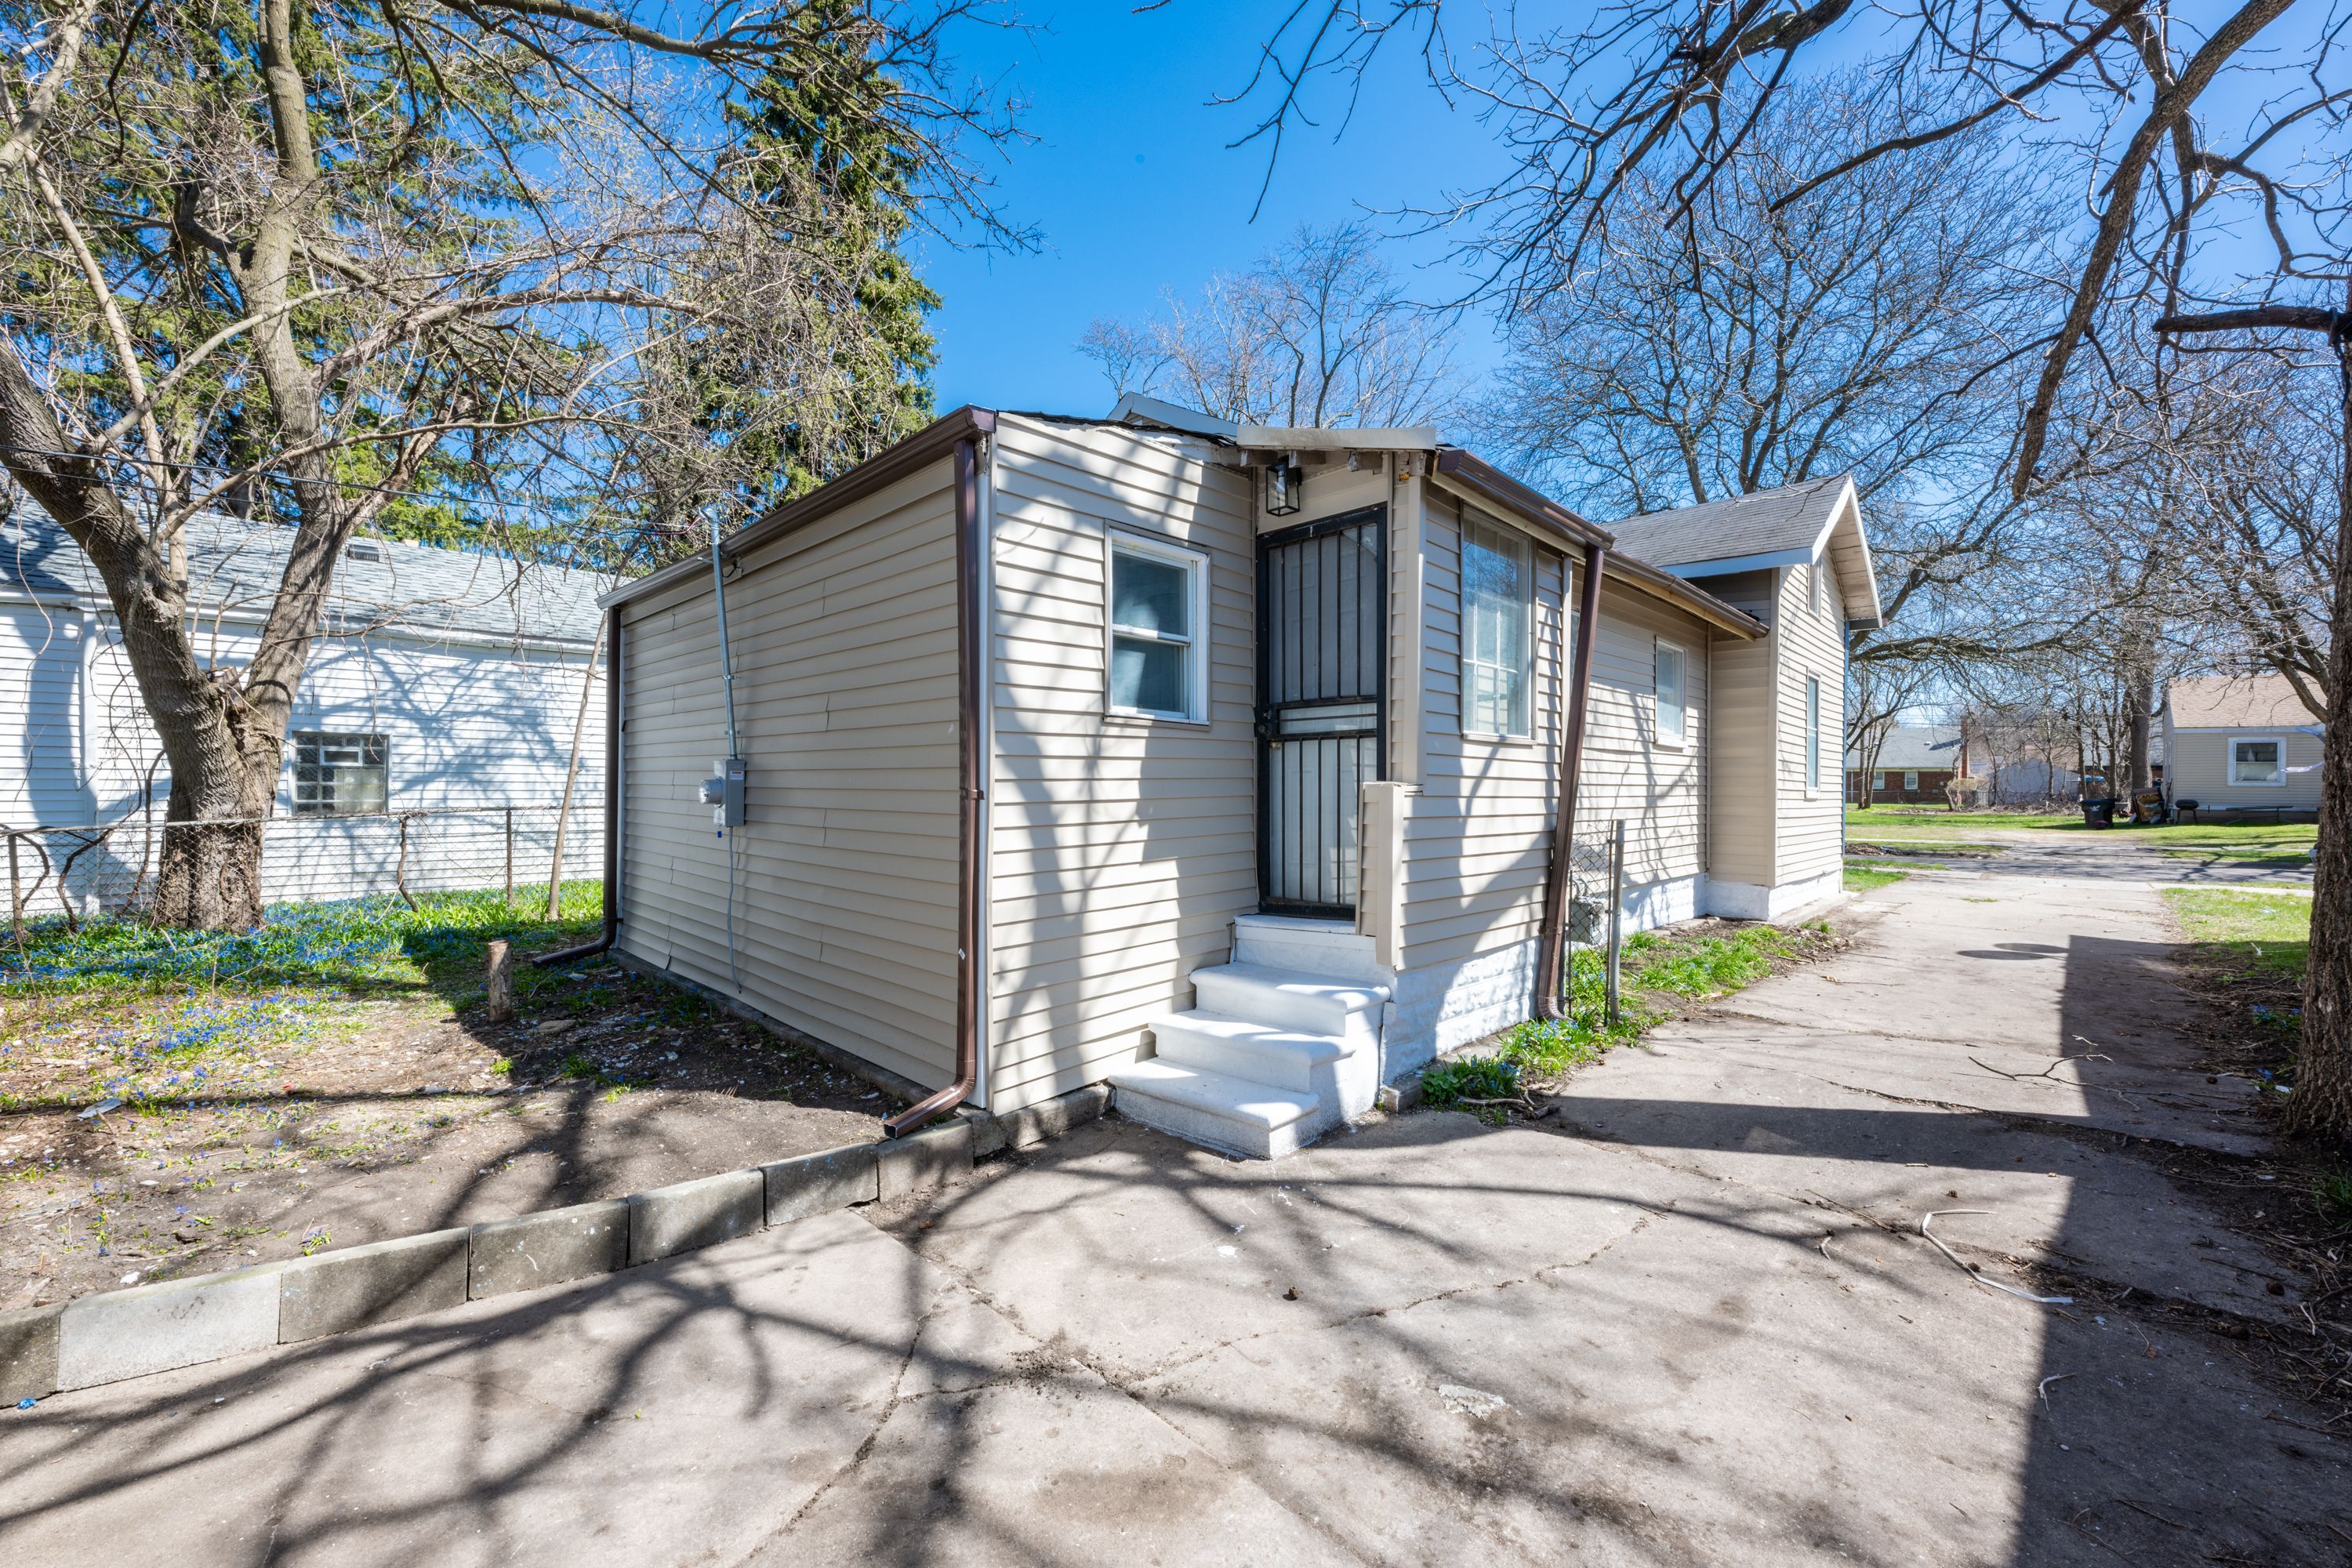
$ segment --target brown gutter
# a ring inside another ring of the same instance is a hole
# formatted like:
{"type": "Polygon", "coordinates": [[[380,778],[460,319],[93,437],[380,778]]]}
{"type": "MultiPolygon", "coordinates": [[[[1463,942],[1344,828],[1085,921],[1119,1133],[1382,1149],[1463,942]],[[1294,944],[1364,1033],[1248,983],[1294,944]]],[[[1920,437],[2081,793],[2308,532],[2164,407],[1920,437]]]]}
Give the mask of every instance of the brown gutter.
{"type": "Polygon", "coordinates": [[[1600,590],[1609,552],[1603,543],[1592,542],[1586,549],[1566,728],[1562,744],[1558,804],[1539,930],[1535,1003],[1538,1018],[1549,1021],[1562,1017],[1562,961],[1580,762],[1587,720],[1593,649],[1598,641],[1600,590]]]}
{"type": "Polygon", "coordinates": [[[1571,544],[1611,546],[1614,536],[1460,447],[1442,447],[1436,452],[1435,471],[1461,488],[1465,489],[1531,522],[1538,523],[1571,544]]]}
{"type": "MultiPolygon", "coordinates": [[[[919,432],[805,495],[782,504],[729,537],[721,543],[721,557],[734,557],[819,520],[844,506],[875,493],[947,456],[951,449],[994,430],[998,417],[993,411],[965,405],[941,416],[919,432]]],[[[603,596],[600,602],[609,607],[708,572],[708,555],[698,554],[628,583],[603,596]]]]}
{"type": "Polygon", "coordinates": [[[985,686],[982,568],[984,547],[980,513],[976,451],[979,430],[992,426],[992,416],[954,443],[954,498],[958,565],[960,813],[960,885],[955,1021],[956,1076],[952,1082],[885,1121],[884,1134],[892,1140],[919,1130],[934,1117],[962,1103],[977,1083],[980,1039],[984,1025],[979,947],[986,900],[981,815],[984,796],[982,707],[985,686]]]}
{"type": "Polygon", "coordinates": [[[610,654],[607,668],[606,731],[604,815],[604,851],[603,923],[600,936],[593,942],[534,957],[533,965],[546,967],[604,952],[615,943],[619,923],[618,888],[621,776],[623,628],[617,606],[606,610],[606,637],[610,654]]]}

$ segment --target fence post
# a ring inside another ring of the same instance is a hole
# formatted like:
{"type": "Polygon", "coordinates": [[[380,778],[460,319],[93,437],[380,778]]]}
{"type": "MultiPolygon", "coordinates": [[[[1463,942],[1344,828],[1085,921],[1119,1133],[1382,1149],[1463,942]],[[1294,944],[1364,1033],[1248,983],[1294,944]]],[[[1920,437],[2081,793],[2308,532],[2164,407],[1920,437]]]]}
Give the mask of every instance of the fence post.
{"type": "Polygon", "coordinates": [[[25,942],[19,878],[17,835],[12,830],[7,833],[11,929],[14,941],[21,948],[25,942]]]}
{"type": "Polygon", "coordinates": [[[501,939],[489,941],[488,946],[487,989],[487,1007],[488,1022],[508,1023],[515,1016],[509,942],[501,939]]]}
{"type": "Polygon", "coordinates": [[[1620,984],[1622,941],[1622,908],[1626,820],[1618,817],[1613,826],[1611,857],[1611,889],[1608,920],[1605,989],[1607,1022],[1613,1026],[1620,1019],[1620,984]]]}
{"type": "Polygon", "coordinates": [[[514,807],[509,805],[504,808],[505,862],[503,903],[505,908],[511,910],[514,895],[514,807]]]}
{"type": "Polygon", "coordinates": [[[395,889],[412,910],[417,907],[415,900],[406,889],[404,883],[405,868],[407,860],[409,816],[404,814],[398,816],[398,856],[395,870],[395,889]]]}

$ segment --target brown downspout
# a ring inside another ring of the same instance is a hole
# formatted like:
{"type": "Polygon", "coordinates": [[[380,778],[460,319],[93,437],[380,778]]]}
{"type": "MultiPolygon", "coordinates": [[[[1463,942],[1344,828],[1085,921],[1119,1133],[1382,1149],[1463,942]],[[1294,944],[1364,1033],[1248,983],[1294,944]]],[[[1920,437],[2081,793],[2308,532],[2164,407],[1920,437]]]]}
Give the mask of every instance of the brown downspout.
{"type": "Polygon", "coordinates": [[[604,797],[603,808],[604,826],[603,925],[599,937],[590,942],[533,957],[534,966],[551,966],[607,952],[615,942],[619,922],[618,892],[621,773],[623,631],[618,605],[606,610],[605,638],[608,648],[604,797]]]}
{"type": "Polygon", "coordinates": [[[1593,648],[1598,640],[1600,588],[1607,552],[1604,544],[1587,544],[1565,733],[1562,744],[1558,805],[1539,931],[1535,1004],[1537,1017],[1549,1021],[1562,1017],[1562,959],[1580,763],[1587,717],[1593,648]]]}
{"type": "Polygon", "coordinates": [[[956,1077],[952,1082],[885,1121],[884,1136],[896,1139],[919,1130],[934,1117],[961,1104],[972,1092],[978,1078],[979,1039],[984,1022],[978,949],[985,900],[981,830],[984,747],[982,702],[985,682],[981,572],[982,557],[975,437],[958,440],[954,449],[955,520],[957,531],[959,650],[960,847],[961,854],[956,1003],[956,1077]]]}

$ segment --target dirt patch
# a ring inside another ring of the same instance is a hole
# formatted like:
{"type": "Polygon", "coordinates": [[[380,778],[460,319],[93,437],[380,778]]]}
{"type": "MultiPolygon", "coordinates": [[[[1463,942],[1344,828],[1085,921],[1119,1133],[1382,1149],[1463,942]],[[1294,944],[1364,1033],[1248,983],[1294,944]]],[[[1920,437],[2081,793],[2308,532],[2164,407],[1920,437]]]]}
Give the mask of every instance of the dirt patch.
{"type": "Polygon", "coordinates": [[[80,1016],[16,1002],[0,1032],[0,1091],[14,1109],[0,1118],[0,1310],[602,1198],[875,1137],[894,1102],[864,1080],[759,1028],[600,962],[581,966],[515,1025],[489,1026],[471,1004],[457,1011],[429,995],[355,1003],[305,1037],[208,1056],[167,1089],[100,1110],[110,1057],[138,1034],[115,1012],[80,1016]]]}

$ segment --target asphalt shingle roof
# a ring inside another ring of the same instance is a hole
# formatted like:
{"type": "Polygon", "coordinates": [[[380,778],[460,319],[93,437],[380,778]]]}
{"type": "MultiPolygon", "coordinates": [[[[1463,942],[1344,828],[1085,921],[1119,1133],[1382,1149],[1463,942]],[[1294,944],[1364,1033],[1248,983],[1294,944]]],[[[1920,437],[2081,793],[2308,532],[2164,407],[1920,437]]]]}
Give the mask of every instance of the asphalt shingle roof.
{"type": "Polygon", "coordinates": [[[1623,550],[1653,564],[1669,567],[1812,547],[1831,521],[1832,510],[1848,477],[1842,475],[1738,496],[1607,524],[1623,550]]]}
{"type": "MultiPolygon", "coordinates": [[[[1916,770],[1958,771],[1961,733],[1957,726],[1897,726],[1887,733],[1877,762],[1878,771],[1910,771],[1916,770]]],[[[1863,765],[1859,750],[1848,750],[1844,764],[1851,770],[1863,765]]]]}
{"type": "Polygon", "coordinates": [[[2255,675],[2221,675],[2177,679],[2168,682],[2165,698],[2175,728],[2300,728],[2318,723],[2284,676],[2267,673],[2255,675]]]}
{"type": "MultiPolygon", "coordinates": [[[[601,574],[407,542],[363,539],[340,562],[327,615],[328,631],[346,633],[376,626],[404,631],[591,642],[598,632],[598,596],[616,580],[601,574]]],[[[200,512],[185,525],[192,609],[204,615],[266,614],[282,578],[293,531],[285,527],[200,512]]],[[[0,597],[69,595],[85,608],[102,611],[108,603],[102,581],[91,561],[55,521],[37,507],[22,506],[0,526],[0,597]]]]}

